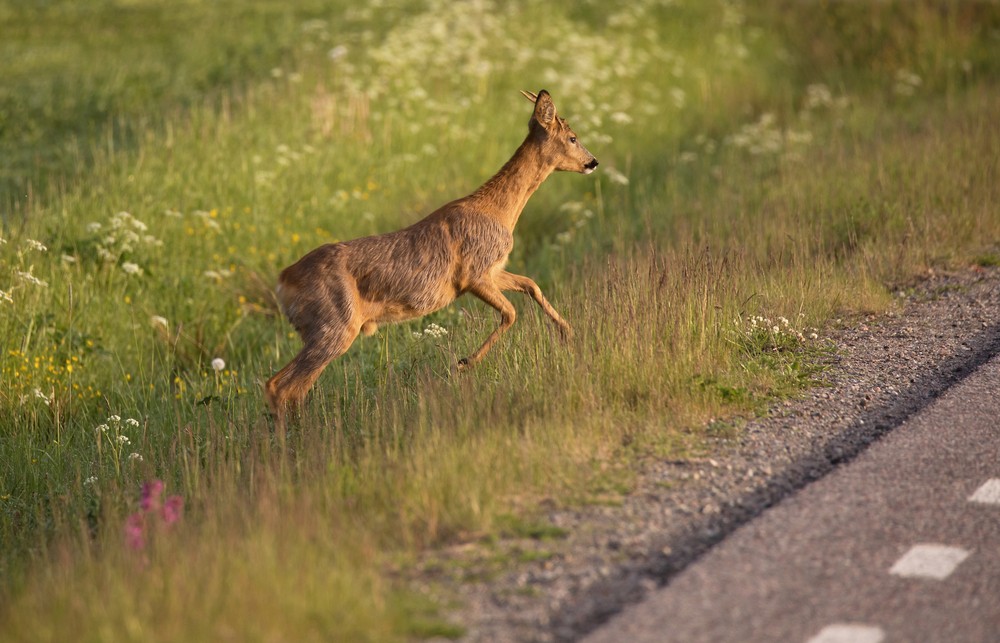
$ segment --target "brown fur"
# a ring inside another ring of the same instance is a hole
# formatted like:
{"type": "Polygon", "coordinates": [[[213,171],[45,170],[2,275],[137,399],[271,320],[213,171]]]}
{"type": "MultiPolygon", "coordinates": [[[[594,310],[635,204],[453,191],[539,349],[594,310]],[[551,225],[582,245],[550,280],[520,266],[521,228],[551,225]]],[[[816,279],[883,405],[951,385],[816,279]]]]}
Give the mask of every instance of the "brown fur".
{"type": "Polygon", "coordinates": [[[463,294],[471,293],[501,312],[501,323],[476,352],[459,362],[459,368],[469,367],[482,359],[503,332],[515,322],[515,309],[501,291],[512,290],[529,294],[568,337],[572,332],[568,323],[551,306],[533,280],[503,270],[513,246],[513,230],[529,197],[554,170],[590,173],[598,161],[576,140],[576,135],[557,114],[549,94],[544,89],[536,95],[524,93],[535,105],[529,124],[529,134],[513,156],[494,177],[469,196],[448,203],[416,223],[400,231],[320,246],[280,273],[277,295],[280,304],[305,344],[300,352],[266,384],[267,399],[279,425],[283,427],[286,408],[299,405],[326,365],[348,349],[359,333],[373,335],[378,325],[419,317],[443,308],[463,294]]]}

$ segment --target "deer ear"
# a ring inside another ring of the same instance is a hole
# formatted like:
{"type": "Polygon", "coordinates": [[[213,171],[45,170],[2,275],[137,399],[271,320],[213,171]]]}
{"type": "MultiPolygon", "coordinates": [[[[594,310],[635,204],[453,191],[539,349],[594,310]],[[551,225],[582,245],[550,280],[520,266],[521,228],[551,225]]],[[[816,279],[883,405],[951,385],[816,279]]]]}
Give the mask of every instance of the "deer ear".
{"type": "Polygon", "coordinates": [[[556,109],[548,92],[544,89],[539,91],[535,100],[534,119],[547,128],[554,122],[556,115],[556,109]]]}

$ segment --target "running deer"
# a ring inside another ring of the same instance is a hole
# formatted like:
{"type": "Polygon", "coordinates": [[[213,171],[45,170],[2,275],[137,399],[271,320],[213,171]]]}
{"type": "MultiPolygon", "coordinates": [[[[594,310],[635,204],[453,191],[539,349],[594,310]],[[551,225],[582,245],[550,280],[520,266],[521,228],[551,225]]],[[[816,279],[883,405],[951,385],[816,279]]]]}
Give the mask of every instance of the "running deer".
{"type": "Polygon", "coordinates": [[[280,274],[276,294],[281,307],[302,338],[304,346],[295,357],[266,383],[266,395],[277,424],[283,428],[286,409],[298,406],[328,363],[347,351],[360,332],[370,337],[379,325],[420,317],[445,307],[461,295],[469,292],[499,311],[502,320],[477,351],[457,363],[461,370],[478,363],[515,320],[515,309],[502,291],[518,291],[530,295],[553,321],[566,339],[573,333],[569,324],[556,312],[533,280],[504,270],[513,245],[513,231],[528,199],[553,171],[573,171],[589,175],[598,165],[597,159],[580,144],[574,131],[557,113],[549,93],[543,89],[537,94],[522,92],[534,105],[526,139],[499,172],[469,196],[450,202],[409,227],[396,232],[325,245],[311,251],[280,274]]]}

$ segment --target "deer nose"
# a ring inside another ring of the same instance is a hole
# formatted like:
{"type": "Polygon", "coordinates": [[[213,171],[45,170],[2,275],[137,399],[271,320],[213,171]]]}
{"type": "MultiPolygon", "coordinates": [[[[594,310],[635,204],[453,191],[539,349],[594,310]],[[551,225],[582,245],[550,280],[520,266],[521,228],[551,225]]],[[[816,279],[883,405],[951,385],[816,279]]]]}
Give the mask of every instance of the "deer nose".
{"type": "Polygon", "coordinates": [[[591,170],[595,169],[598,165],[599,164],[598,159],[594,158],[584,166],[587,169],[591,170]]]}

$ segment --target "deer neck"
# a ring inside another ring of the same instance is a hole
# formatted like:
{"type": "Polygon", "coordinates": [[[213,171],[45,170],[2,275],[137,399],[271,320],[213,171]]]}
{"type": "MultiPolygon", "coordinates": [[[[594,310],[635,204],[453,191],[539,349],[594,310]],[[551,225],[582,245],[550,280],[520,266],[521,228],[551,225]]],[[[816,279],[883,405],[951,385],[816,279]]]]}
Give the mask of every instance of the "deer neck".
{"type": "Polygon", "coordinates": [[[471,195],[467,198],[473,202],[478,211],[496,219],[509,230],[513,230],[524,207],[531,196],[555,168],[544,159],[540,144],[529,135],[508,162],[490,179],[471,195]]]}

